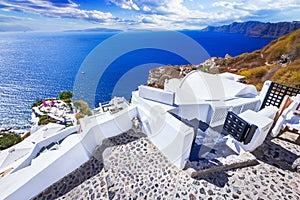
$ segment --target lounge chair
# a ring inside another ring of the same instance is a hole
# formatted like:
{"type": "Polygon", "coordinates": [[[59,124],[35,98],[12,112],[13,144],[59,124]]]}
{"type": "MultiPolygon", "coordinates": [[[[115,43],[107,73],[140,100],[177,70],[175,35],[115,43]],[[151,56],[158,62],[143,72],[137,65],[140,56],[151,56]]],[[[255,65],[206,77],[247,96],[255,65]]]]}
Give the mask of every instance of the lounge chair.
{"type": "Polygon", "coordinates": [[[300,88],[298,88],[287,86],[283,84],[278,83],[269,81],[265,81],[260,95],[262,102],[260,110],[266,107],[271,105],[275,106],[279,108],[286,95],[291,96],[289,97],[295,96],[300,93],[300,88]]]}
{"type": "Polygon", "coordinates": [[[223,133],[228,134],[225,138],[228,139],[226,143],[231,149],[237,153],[250,152],[254,150],[263,143],[273,123],[273,120],[278,109],[277,107],[273,106],[269,106],[258,112],[248,110],[240,114],[236,114],[231,111],[228,112],[223,128],[223,133]]]}
{"type": "MultiPolygon", "coordinates": [[[[300,115],[299,109],[300,109],[300,97],[298,94],[300,93],[300,89],[269,81],[266,81],[263,87],[260,95],[261,103],[260,111],[256,113],[249,110],[237,115],[233,112],[228,112],[223,128],[223,132],[228,134],[227,139],[227,145],[236,152],[239,153],[246,151],[252,151],[262,144],[271,128],[271,136],[276,137],[280,131],[292,121],[291,113],[300,115]],[[272,129],[273,124],[275,124],[274,128],[272,129]]],[[[300,116],[299,115],[298,126],[299,124],[300,116]]]]}
{"type": "MultiPolygon", "coordinates": [[[[297,111],[297,103],[292,101],[294,101],[294,97],[300,94],[300,88],[297,88],[274,82],[268,81],[266,81],[262,89],[261,94],[261,102],[262,100],[261,109],[271,105],[278,107],[279,109],[274,119],[274,122],[273,127],[271,132],[271,136],[275,137],[279,134],[282,129],[289,126],[287,122],[288,118],[292,117],[290,112],[295,112],[296,109],[297,111]]],[[[294,119],[294,124],[296,123],[294,119]]],[[[299,111],[299,107],[298,105],[298,109],[299,111]]]]}

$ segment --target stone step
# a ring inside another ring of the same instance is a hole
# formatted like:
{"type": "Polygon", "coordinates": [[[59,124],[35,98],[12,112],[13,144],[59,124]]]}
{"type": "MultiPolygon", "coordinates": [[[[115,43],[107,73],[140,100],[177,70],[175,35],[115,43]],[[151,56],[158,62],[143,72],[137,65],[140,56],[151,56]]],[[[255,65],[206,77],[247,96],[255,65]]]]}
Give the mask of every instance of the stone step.
{"type": "Polygon", "coordinates": [[[66,194],[58,198],[59,199],[73,199],[75,200],[83,198],[84,199],[94,199],[107,200],[108,198],[108,189],[106,180],[107,176],[107,173],[106,173],[103,168],[99,173],[92,177],[88,179],[76,187],[74,188],[66,194]]]}
{"type": "Polygon", "coordinates": [[[173,170],[167,170],[169,167],[174,168],[167,160],[149,140],[145,138],[143,138],[127,144],[108,148],[103,152],[104,167],[109,174],[107,182],[108,182],[108,187],[109,199],[127,199],[131,198],[144,199],[156,199],[163,196],[167,199],[173,199],[175,190],[176,183],[172,186],[166,189],[168,181],[175,181],[177,177],[173,170]]]}
{"type": "Polygon", "coordinates": [[[172,165],[162,153],[146,138],[143,138],[128,144],[108,148],[103,152],[104,168],[108,172],[107,180],[109,200],[128,199],[205,199],[213,191],[209,189],[206,191],[205,187],[197,180],[193,179],[185,172],[172,165]]]}
{"type": "Polygon", "coordinates": [[[65,196],[76,188],[80,187],[86,183],[92,178],[99,174],[103,168],[103,163],[99,162],[96,158],[92,157],[92,158],[78,168],[61,179],[47,188],[39,194],[31,199],[55,199],[60,197],[65,196]]]}
{"type": "MultiPolygon", "coordinates": [[[[112,199],[113,197],[112,192],[109,193],[108,188],[111,187],[107,185],[107,180],[110,180],[110,171],[103,169],[103,163],[106,157],[102,156],[104,150],[105,151],[108,148],[112,148],[119,145],[125,144],[136,139],[137,138],[143,135],[134,135],[128,131],[130,133],[125,133],[111,138],[105,139],[102,144],[96,148],[91,159],[88,162],[82,169],[83,182],[81,184],[74,187],[68,192],[59,197],[59,199],[78,199],[82,198],[87,199],[112,199]],[[95,168],[96,170],[91,169],[95,168]],[[110,193],[110,198],[109,196],[110,193]]],[[[77,176],[80,176],[77,172],[77,176]]]]}

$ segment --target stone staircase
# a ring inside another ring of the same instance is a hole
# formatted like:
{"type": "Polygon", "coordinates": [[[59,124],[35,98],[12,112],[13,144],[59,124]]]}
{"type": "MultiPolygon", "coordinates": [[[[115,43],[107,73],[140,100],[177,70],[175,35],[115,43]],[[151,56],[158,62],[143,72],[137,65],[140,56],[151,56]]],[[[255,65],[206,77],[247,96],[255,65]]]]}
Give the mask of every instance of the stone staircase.
{"type": "Polygon", "coordinates": [[[106,179],[107,175],[103,168],[99,173],[92,177],[88,179],[67,193],[56,199],[72,199],[77,200],[82,198],[85,199],[89,198],[92,199],[107,200],[108,198],[108,191],[106,179]]]}
{"type": "Polygon", "coordinates": [[[193,179],[184,171],[180,170],[170,163],[152,143],[146,138],[141,138],[126,145],[115,146],[107,149],[103,152],[104,164],[104,168],[109,175],[107,177],[109,199],[188,199],[196,199],[205,198],[205,195],[197,192],[197,186],[194,184],[199,181],[193,179]]]}
{"type": "MultiPolygon", "coordinates": [[[[93,152],[91,159],[69,174],[43,191],[32,199],[79,199],[112,199],[112,194],[110,198],[109,195],[114,193],[109,193],[107,181],[105,180],[110,180],[109,177],[110,172],[108,171],[106,172],[103,167],[103,158],[102,154],[107,148],[111,148],[115,146],[121,146],[137,139],[145,136],[141,133],[138,133],[132,129],[127,132],[112,138],[105,139],[102,144],[93,152]]],[[[112,185],[110,181],[110,185],[112,185]]]]}
{"type": "MultiPolygon", "coordinates": [[[[297,199],[300,195],[299,189],[300,183],[294,180],[300,180],[300,174],[292,171],[275,167],[268,161],[260,161],[257,165],[241,168],[233,169],[229,171],[221,171],[202,174],[195,178],[191,178],[186,171],[180,170],[170,163],[154,145],[146,138],[135,135],[129,132],[107,140],[92,154],[94,155],[89,161],[66,177],[50,187],[35,198],[36,199],[102,199],[116,200],[123,199],[187,199],[191,200],[212,198],[213,199],[258,199],[259,197],[266,198],[282,198],[289,194],[291,199],[297,199]],[[285,187],[288,182],[290,186],[280,193],[282,187],[285,187]],[[280,178],[281,182],[277,182],[280,178]]],[[[287,160],[289,156],[295,156],[289,160],[294,160],[299,155],[300,149],[298,145],[293,146],[289,155],[287,151],[277,150],[280,147],[275,144],[278,140],[263,144],[262,151],[268,149],[271,156],[279,151],[281,160],[281,153],[287,160]],[[275,146],[273,151],[269,145],[275,146]]],[[[286,146],[281,141],[281,145],[286,146]]],[[[291,147],[289,143],[286,147],[291,147]]]]}

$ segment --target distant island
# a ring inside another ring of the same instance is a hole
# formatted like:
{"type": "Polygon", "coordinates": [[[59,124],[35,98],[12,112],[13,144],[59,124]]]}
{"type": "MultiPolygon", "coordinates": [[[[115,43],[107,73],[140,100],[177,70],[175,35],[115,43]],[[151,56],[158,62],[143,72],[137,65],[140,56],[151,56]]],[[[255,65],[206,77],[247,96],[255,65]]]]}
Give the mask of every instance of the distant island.
{"type": "Polygon", "coordinates": [[[33,31],[32,29],[26,26],[22,26],[8,25],[0,25],[0,32],[22,32],[33,31]]]}
{"type": "MultiPolygon", "coordinates": [[[[235,22],[228,25],[216,26],[209,26],[203,29],[201,29],[201,31],[206,32],[215,32],[234,33],[243,34],[251,37],[272,38],[277,38],[287,34],[300,28],[300,21],[286,22],[271,23],[269,22],[266,23],[257,21],[249,21],[247,22],[235,22]]],[[[107,33],[116,32],[121,32],[123,31],[118,29],[100,28],[89,28],[91,29],[75,30],[68,30],[64,32],[103,32],[107,33]]],[[[131,30],[134,31],[146,31],[144,30],[131,30]]]]}
{"type": "Polygon", "coordinates": [[[201,31],[210,32],[216,32],[233,33],[237,33],[246,35],[252,37],[273,38],[277,38],[281,36],[285,35],[300,28],[300,21],[286,22],[271,23],[269,22],[266,23],[257,21],[249,21],[247,22],[235,22],[231,24],[227,25],[219,26],[209,26],[201,30],[201,31]]]}

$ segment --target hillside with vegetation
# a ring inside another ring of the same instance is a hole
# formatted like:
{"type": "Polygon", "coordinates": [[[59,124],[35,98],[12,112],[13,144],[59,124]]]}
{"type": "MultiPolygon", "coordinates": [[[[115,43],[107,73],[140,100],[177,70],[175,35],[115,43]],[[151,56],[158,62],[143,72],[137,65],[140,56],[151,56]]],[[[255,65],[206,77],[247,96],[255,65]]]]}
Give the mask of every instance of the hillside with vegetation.
{"type": "Polygon", "coordinates": [[[242,75],[246,77],[247,83],[256,85],[258,89],[260,89],[264,81],[269,80],[289,85],[296,87],[300,87],[300,28],[298,30],[274,40],[266,46],[259,50],[249,53],[245,53],[241,55],[234,57],[221,58],[216,61],[216,65],[217,65],[220,72],[230,71],[242,75]]]}
{"type": "Polygon", "coordinates": [[[206,72],[213,73],[231,72],[245,76],[247,83],[255,85],[260,91],[264,81],[269,80],[296,87],[300,87],[300,29],[274,40],[263,48],[250,53],[246,53],[233,57],[228,55],[224,58],[218,57],[213,57],[199,65],[165,66],[158,68],[151,69],[148,79],[148,85],[154,87],[163,88],[164,80],[172,78],[179,78],[183,77],[192,70],[198,69],[206,72]]]}

